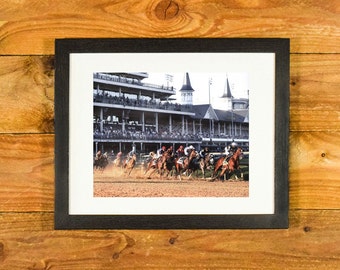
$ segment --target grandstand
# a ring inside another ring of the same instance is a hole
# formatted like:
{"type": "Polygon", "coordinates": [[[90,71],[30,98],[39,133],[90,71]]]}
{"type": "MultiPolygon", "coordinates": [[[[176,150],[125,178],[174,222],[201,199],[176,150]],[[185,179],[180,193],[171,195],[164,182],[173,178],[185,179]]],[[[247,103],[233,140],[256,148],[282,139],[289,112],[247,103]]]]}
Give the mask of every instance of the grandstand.
{"type": "Polygon", "coordinates": [[[93,147],[94,153],[100,150],[110,153],[122,152],[126,153],[130,151],[133,144],[139,154],[148,153],[157,149],[163,145],[177,147],[181,145],[192,145],[197,149],[207,145],[214,151],[223,151],[223,148],[233,140],[237,141],[242,146],[247,148],[249,143],[249,132],[248,99],[236,99],[231,95],[228,80],[226,82],[225,93],[221,96],[232,105],[224,110],[214,108],[209,104],[194,105],[192,101],[195,91],[191,86],[189,74],[184,74],[183,86],[179,91],[181,95],[181,102],[175,102],[173,97],[176,93],[175,87],[146,83],[142,81],[148,77],[148,73],[144,72],[118,73],[111,73],[95,72],[93,76],[93,147]]]}

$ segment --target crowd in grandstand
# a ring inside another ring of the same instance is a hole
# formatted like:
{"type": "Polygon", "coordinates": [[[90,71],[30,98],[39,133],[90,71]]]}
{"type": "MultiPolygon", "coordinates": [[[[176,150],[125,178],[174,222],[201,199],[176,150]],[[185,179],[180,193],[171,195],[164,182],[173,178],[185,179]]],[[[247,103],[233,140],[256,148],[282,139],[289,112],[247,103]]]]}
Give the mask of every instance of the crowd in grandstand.
{"type": "Polygon", "coordinates": [[[106,92],[100,91],[100,93],[96,93],[93,97],[93,101],[98,103],[115,104],[126,106],[130,106],[148,108],[167,110],[180,111],[190,111],[191,106],[187,105],[182,105],[178,103],[173,103],[169,101],[164,101],[156,100],[151,98],[147,99],[147,98],[140,99],[136,96],[134,97],[116,94],[111,94],[110,92],[106,92]]]}

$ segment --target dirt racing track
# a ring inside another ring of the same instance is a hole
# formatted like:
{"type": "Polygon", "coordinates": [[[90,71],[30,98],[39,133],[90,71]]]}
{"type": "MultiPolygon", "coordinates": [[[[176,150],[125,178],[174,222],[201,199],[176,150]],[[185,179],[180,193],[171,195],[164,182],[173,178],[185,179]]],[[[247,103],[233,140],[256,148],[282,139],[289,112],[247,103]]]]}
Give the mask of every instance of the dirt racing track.
{"type": "Polygon", "coordinates": [[[234,179],[223,181],[219,180],[211,181],[210,177],[204,179],[199,176],[193,175],[189,177],[183,175],[181,182],[178,177],[170,176],[161,178],[157,172],[152,175],[151,178],[148,178],[149,173],[146,175],[141,167],[137,167],[133,169],[130,175],[129,175],[119,168],[107,167],[103,172],[95,171],[94,174],[94,196],[97,197],[245,197],[249,196],[249,182],[247,181],[234,179]]]}

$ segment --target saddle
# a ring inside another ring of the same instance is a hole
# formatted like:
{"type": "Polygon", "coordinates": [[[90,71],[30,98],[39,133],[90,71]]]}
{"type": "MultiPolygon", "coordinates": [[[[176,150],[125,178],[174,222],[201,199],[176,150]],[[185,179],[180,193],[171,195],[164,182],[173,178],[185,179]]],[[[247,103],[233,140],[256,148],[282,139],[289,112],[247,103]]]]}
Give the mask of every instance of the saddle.
{"type": "Polygon", "coordinates": [[[183,164],[184,161],[186,157],[184,156],[183,156],[179,158],[177,162],[179,164],[183,164]]]}
{"type": "Polygon", "coordinates": [[[233,155],[230,155],[226,156],[226,157],[223,162],[223,166],[224,165],[228,164],[229,161],[232,156],[233,155]]]}

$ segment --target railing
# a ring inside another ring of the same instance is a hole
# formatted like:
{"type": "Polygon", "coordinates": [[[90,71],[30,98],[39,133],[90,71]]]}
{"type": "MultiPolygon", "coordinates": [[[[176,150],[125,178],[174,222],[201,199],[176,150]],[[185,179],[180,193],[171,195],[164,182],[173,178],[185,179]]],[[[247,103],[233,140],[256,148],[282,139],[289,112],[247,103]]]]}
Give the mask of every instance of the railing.
{"type": "Polygon", "coordinates": [[[168,134],[160,134],[156,133],[144,134],[140,133],[124,132],[126,133],[120,132],[115,132],[111,133],[94,133],[94,139],[98,139],[127,140],[132,140],[139,141],[137,140],[146,141],[153,141],[157,140],[166,141],[199,141],[199,143],[202,139],[200,136],[192,134],[184,134],[186,135],[178,134],[172,134],[174,133],[168,134]]]}
{"type": "Polygon", "coordinates": [[[129,106],[146,108],[157,109],[165,110],[169,111],[170,110],[174,111],[191,112],[192,110],[192,106],[188,105],[182,105],[177,103],[165,102],[157,102],[154,100],[150,100],[134,99],[121,96],[122,97],[114,96],[98,94],[94,95],[94,102],[100,103],[111,104],[115,104],[125,106],[129,106]]]}
{"type": "Polygon", "coordinates": [[[155,89],[160,90],[165,90],[175,92],[175,88],[171,86],[159,85],[147,83],[143,83],[139,80],[133,78],[129,78],[121,76],[108,74],[104,73],[94,73],[93,77],[99,79],[104,80],[117,82],[121,83],[132,84],[141,86],[155,89]]]}

